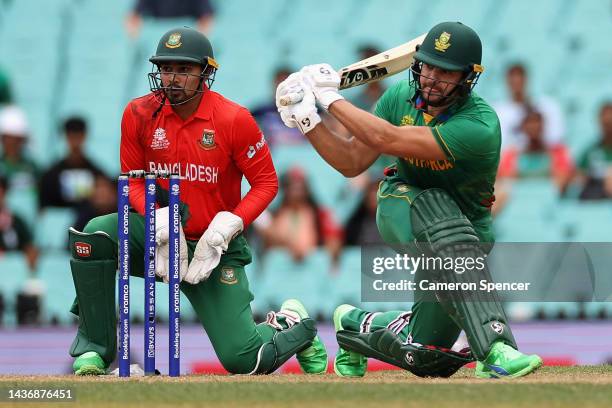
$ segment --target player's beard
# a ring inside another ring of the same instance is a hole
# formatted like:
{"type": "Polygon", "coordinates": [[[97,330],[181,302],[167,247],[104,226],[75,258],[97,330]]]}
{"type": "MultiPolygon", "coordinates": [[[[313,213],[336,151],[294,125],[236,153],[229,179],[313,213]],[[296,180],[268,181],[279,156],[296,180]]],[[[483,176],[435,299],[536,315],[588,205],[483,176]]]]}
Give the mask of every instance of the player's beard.
{"type": "Polygon", "coordinates": [[[427,105],[438,108],[450,105],[454,101],[453,94],[457,91],[458,84],[454,84],[449,82],[443,82],[437,81],[430,85],[421,88],[421,96],[427,105]]]}
{"type": "Polygon", "coordinates": [[[169,100],[171,104],[179,104],[185,102],[188,98],[187,94],[184,88],[174,87],[169,87],[165,92],[167,99],[169,100]]]}
{"type": "Polygon", "coordinates": [[[200,94],[202,94],[202,91],[195,89],[186,88],[180,87],[168,87],[164,89],[164,94],[167,99],[171,105],[181,105],[189,102],[195,99],[197,99],[200,94]]]}

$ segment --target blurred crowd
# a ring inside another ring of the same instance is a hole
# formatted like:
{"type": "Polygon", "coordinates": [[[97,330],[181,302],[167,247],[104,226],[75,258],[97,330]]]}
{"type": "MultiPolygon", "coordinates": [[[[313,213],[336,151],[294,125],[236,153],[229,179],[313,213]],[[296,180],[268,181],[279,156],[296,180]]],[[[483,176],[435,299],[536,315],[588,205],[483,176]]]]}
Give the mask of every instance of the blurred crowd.
{"type": "MultiPolygon", "coordinates": [[[[0,68],[0,257],[7,252],[15,251],[23,253],[34,276],[40,251],[36,245],[36,219],[25,219],[16,208],[11,208],[9,196],[28,194],[36,197],[38,215],[50,208],[67,208],[74,211],[74,227],[81,230],[92,217],[116,211],[116,174],[105,174],[91,157],[85,153],[88,131],[87,117],[78,115],[63,118],[57,125],[57,143],[65,146],[65,155],[46,167],[31,160],[28,154],[28,144],[32,137],[28,120],[18,99],[11,93],[11,78],[0,68]]],[[[562,109],[557,101],[545,95],[535,95],[530,91],[528,70],[523,64],[517,63],[506,68],[507,99],[492,102],[500,118],[503,140],[493,213],[498,215],[512,198],[512,185],[515,180],[538,178],[553,181],[560,197],[569,197],[584,200],[606,200],[612,197],[612,101],[602,103],[599,109],[597,141],[577,156],[572,154],[564,142],[566,129],[562,109]]],[[[285,249],[298,264],[316,250],[328,251],[333,263],[338,261],[343,248],[381,242],[376,225],[377,186],[383,175],[382,169],[393,160],[383,156],[367,173],[346,182],[359,193],[349,215],[340,221],[334,209],[325,207],[313,192],[305,163],[295,163],[279,175],[280,183],[279,200],[253,224],[247,234],[259,256],[264,256],[270,248],[285,249]]],[[[137,36],[144,17],[169,18],[189,16],[195,19],[200,30],[207,33],[213,25],[214,11],[207,0],[178,2],[182,7],[170,7],[171,1],[139,0],[124,24],[130,36],[137,36]]],[[[284,126],[277,112],[273,97],[277,84],[285,79],[296,67],[278,67],[271,80],[269,103],[250,108],[274,154],[275,150],[308,145],[306,138],[298,131],[284,126]]],[[[350,99],[361,109],[372,111],[377,100],[385,91],[383,82],[374,82],[360,88],[350,99]]],[[[336,133],[351,137],[341,124],[331,116],[324,114],[323,119],[336,133]]],[[[360,60],[381,52],[375,46],[364,44],[358,51],[360,60]]],[[[0,317],[4,302],[0,296],[0,317]]],[[[26,323],[37,319],[24,317],[26,323]]]]}
{"type": "Polygon", "coordinates": [[[598,122],[599,132],[596,141],[578,156],[573,157],[564,141],[565,135],[565,126],[563,113],[557,101],[545,95],[533,95],[529,93],[528,74],[526,67],[520,64],[513,64],[506,70],[506,80],[509,99],[493,104],[499,116],[503,136],[502,151],[496,187],[497,200],[493,208],[494,213],[499,213],[511,195],[512,180],[532,178],[552,180],[557,188],[560,197],[577,198],[584,200],[602,200],[612,198],[612,100],[602,102],[599,108],[598,122]]]}

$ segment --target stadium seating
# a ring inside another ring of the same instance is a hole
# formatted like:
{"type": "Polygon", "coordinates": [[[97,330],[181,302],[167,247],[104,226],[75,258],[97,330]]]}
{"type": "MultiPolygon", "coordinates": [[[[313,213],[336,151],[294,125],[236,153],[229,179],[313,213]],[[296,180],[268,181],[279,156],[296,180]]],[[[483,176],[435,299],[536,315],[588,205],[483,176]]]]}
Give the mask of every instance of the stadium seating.
{"type": "Polygon", "coordinates": [[[39,261],[38,270],[38,276],[45,284],[46,289],[44,296],[44,321],[65,324],[72,322],[72,317],[69,311],[75,296],[75,291],[72,279],[69,262],[70,258],[68,252],[58,251],[49,251],[43,255],[39,261]]]}
{"type": "Polygon", "coordinates": [[[35,190],[28,188],[14,188],[8,192],[6,199],[8,206],[28,224],[32,228],[37,221],[38,196],[35,190]]]}
{"type": "Polygon", "coordinates": [[[73,209],[67,208],[62,208],[50,207],[42,210],[37,222],[35,233],[35,242],[38,247],[43,250],[66,250],[68,246],[68,228],[74,224],[76,215],[73,209]]]}
{"type": "MultiPolygon", "coordinates": [[[[525,61],[530,71],[530,86],[536,94],[547,93],[560,101],[567,124],[566,140],[575,158],[598,137],[596,117],[600,102],[612,96],[611,55],[606,40],[612,33],[609,4],[602,1],[546,0],[462,1],[394,2],[392,8],[386,0],[356,2],[352,0],[230,1],[217,0],[214,27],[210,35],[220,67],[214,89],[248,108],[272,98],[271,80],[274,69],[280,66],[296,67],[325,60],[338,68],[356,60],[358,47],[368,43],[383,49],[405,42],[442,20],[460,20],[478,30],[484,43],[483,64],[486,68],[476,92],[491,101],[506,97],[504,71],[509,62],[525,61]]],[[[145,21],[138,39],[127,38],[123,19],[133,3],[129,1],[67,0],[14,0],[1,2],[0,15],[0,54],[6,56],[1,63],[12,79],[18,104],[25,109],[33,132],[28,151],[43,168],[61,155],[65,146],[58,138],[57,123],[68,114],[81,113],[92,122],[87,150],[110,175],[118,172],[119,127],[122,111],[128,100],[148,92],[149,59],[161,34],[172,26],[193,25],[191,20],[145,21]]],[[[583,203],[571,198],[560,199],[551,181],[528,180],[513,184],[510,201],[494,222],[499,242],[612,242],[612,207],[609,202],[583,203]]],[[[278,306],[286,296],[300,296],[312,311],[329,317],[336,304],[360,302],[360,254],[357,248],[345,249],[337,266],[331,266],[328,255],[320,250],[298,264],[282,251],[271,251],[248,267],[251,288],[255,295],[254,309],[261,313],[278,306]]],[[[47,286],[45,320],[56,318],[62,323],[71,323],[71,317],[65,313],[74,294],[69,271],[65,229],[72,223],[73,212],[47,208],[38,219],[36,194],[14,190],[8,197],[9,206],[36,227],[35,241],[42,251],[37,275],[47,286]]],[[[303,165],[316,199],[344,223],[361,198],[341,175],[324,163],[311,147],[277,147],[271,152],[280,175],[293,165],[303,165]]],[[[610,303],[528,302],[517,308],[517,316],[566,317],[595,317],[612,313],[610,303]]],[[[7,253],[0,258],[0,269],[5,277],[0,288],[8,301],[7,315],[13,315],[14,294],[29,275],[23,256],[7,253]]],[[[142,279],[133,279],[134,315],[142,313],[142,279]]],[[[167,286],[158,284],[158,313],[167,317],[167,286]]],[[[521,260],[540,265],[544,260],[524,254],[521,260]]],[[[408,307],[392,303],[366,305],[371,308],[408,307]]],[[[592,258],[597,270],[605,270],[605,265],[599,265],[597,253],[592,258]]],[[[604,287],[611,284],[603,274],[597,277],[604,287]]],[[[512,263],[511,259],[500,257],[490,262],[512,263]]],[[[604,293],[596,293],[595,299],[603,301],[609,297],[604,293]]],[[[185,309],[184,317],[193,320],[192,311],[185,309]]]]}
{"type": "Polygon", "coordinates": [[[18,253],[7,253],[0,256],[0,270],[2,273],[2,283],[0,286],[0,292],[3,295],[6,306],[4,320],[5,324],[12,325],[16,322],[15,304],[17,294],[24,284],[29,275],[29,269],[26,262],[25,257],[18,253]]]}

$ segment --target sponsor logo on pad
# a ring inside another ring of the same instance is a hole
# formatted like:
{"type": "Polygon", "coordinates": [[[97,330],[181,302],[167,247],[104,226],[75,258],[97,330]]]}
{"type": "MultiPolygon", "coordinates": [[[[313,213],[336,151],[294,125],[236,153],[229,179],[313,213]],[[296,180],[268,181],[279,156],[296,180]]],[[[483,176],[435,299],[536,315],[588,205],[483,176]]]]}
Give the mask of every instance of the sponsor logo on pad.
{"type": "Polygon", "coordinates": [[[83,242],[75,242],[75,251],[78,257],[87,257],[91,256],[91,245],[87,243],[83,242]]]}

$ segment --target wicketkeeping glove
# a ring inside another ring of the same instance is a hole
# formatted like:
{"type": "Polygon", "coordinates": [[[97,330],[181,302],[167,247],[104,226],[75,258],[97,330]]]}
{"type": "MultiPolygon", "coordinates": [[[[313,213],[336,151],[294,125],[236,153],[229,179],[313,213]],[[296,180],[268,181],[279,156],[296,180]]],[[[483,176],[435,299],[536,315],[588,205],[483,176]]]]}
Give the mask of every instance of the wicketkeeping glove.
{"type": "MultiPolygon", "coordinates": [[[[155,265],[156,271],[156,275],[161,277],[166,284],[169,280],[169,237],[169,207],[164,207],[156,210],[156,232],[155,236],[156,242],[155,265]]],[[[179,224],[180,254],[180,268],[181,280],[188,271],[188,252],[186,239],[182,228],[179,224]]]]}
{"type": "Polygon", "coordinates": [[[219,263],[223,252],[227,250],[230,241],[243,230],[243,222],[241,218],[230,212],[223,211],[216,214],[209,226],[198,242],[195,249],[193,258],[189,266],[187,274],[184,276],[184,280],[192,284],[196,284],[208,278],[213,270],[219,263]]]}

